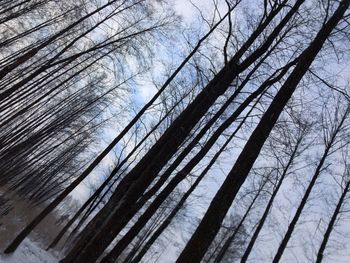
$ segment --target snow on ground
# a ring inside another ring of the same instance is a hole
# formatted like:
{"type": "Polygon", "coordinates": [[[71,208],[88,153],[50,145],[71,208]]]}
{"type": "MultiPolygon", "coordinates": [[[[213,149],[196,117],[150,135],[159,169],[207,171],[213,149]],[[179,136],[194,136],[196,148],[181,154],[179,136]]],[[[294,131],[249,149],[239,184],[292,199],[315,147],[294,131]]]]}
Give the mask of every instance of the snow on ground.
{"type": "Polygon", "coordinates": [[[39,247],[38,243],[32,241],[28,239],[25,239],[21,245],[16,251],[14,254],[10,255],[5,255],[1,253],[0,254],[0,263],[58,263],[58,258],[55,254],[54,256],[50,251],[47,251],[39,247]]]}

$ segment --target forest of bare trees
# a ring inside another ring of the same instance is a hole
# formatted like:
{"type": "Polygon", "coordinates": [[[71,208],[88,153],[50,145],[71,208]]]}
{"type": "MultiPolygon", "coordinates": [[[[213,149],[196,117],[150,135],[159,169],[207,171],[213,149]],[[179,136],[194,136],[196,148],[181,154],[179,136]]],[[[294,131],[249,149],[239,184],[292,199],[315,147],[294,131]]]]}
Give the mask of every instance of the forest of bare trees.
{"type": "Polygon", "coordinates": [[[0,0],[0,159],[0,262],[121,263],[155,262],[204,263],[235,262],[350,262],[350,254],[350,67],[350,0],[28,0],[0,0]]]}

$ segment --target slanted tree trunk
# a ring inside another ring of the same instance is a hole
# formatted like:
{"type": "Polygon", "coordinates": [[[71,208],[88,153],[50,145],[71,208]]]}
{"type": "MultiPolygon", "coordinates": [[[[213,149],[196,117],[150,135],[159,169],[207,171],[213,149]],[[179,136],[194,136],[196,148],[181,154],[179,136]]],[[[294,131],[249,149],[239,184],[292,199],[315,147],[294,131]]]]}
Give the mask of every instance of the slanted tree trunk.
{"type": "MultiPolygon", "coordinates": [[[[339,123],[332,133],[330,138],[328,142],[326,143],[324,151],[322,156],[311,179],[295,214],[291,222],[288,227],[287,231],[279,246],[276,254],[273,260],[273,263],[278,263],[282,257],[283,254],[295,228],[304,208],[307,203],[309,197],[315,184],[321,173],[327,158],[328,157],[334,143],[335,143],[337,135],[342,127],[343,124],[349,112],[346,112],[342,117],[341,121],[339,123]]],[[[348,6],[350,1],[347,1],[348,6]]]]}
{"type": "Polygon", "coordinates": [[[296,66],[273,100],[271,104],[263,116],[244,147],[234,166],[212,201],[207,211],[195,232],[176,261],[177,263],[192,262],[200,262],[209,246],[215,237],[226,214],[241,186],[244,182],[249,172],[258,156],[263,145],[270,133],[284,107],[294,92],[298,84],[321,49],[324,43],[337,24],[342,19],[345,11],[349,8],[350,0],[343,0],[331,18],[322,27],[315,38],[306,50],[302,53],[296,66]]]}
{"type": "Polygon", "coordinates": [[[241,228],[244,224],[245,221],[253,207],[256,201],[259,197],[263,189],[269,178],[266,178],[261,187],[257,190],[255,195],[253,199],[246,210],[246,211],[234,230],[224,243],[223,245],[217,254],[214,260],[214,263],[219,263],[222,261],[226,254],[232,243],[235,239],[237,234],[241,229],[241,228]]]}
{"type": "MultiPolygon", "coordinates": [[[[98,206],[99,202],[95,204],[94,203],[99,196],[103,191],[108,184],[114,179],[113,185],[120,177],[118,174],[118,178],[115,178],[116,175],[121,169],[129,160],[131,157],[141,146],[146,140],[160,125],[168,116],[172,110],[183,100],[179,100],[179,102],[174,105],[158,122],[144,137],[133,149],[112,171],[108,177],[99,187],[95,192],[83,205],[69,221],[64,227],[58,234],[48,248],[52,248],[56,246],[60,240],[68,230],[70,226],[74,223],[87,207],[90,205],[90,207],[82,219],[79,223],[77,227],[84,222],[84,218],[85,218],[98,206]]],[[[110,190],[111,189],[107,189],[100,199],[100,202],[110,190]]]]}
{"type": "MultiPolygon", "coordinates": [[[[101,262],[115,262],[119,256],[132,240],[150,219],[164,201],[167,196],[169,196],[181,180],[184,179],[191,169],[195,166],[195,163],[188,163],[192,168],[185,167],[177,174],[160,194],[156,198],[137,221],[135,224],[123,237],[115,246],[108,255],[103,258],[101,262]]],[[[220,149],[201,173],[193,184],[186,192],[172,211],[148,241],[138,255],[133,261],[138,262],[164,230],[168,227],[171,222],[183,206],[188,198],[205,176],[228,145],[248,117],[254,107],[252,108],[220,149]]]]}
{"type": "MultiPolygon", "coordinates": [[[[85,255],[81,257],[82,262],[93,261],[99,256],[114,237],[115,231],[111,231],[111,228],[115,227],[113,220],[106,220],[106,218],[118,218],[118,214],[123,214],[140,196],[148,187],[161,169],[176,151],[177,147],[188,135],[190,131],[215,101],[218,96],[222,95],[238,74],[247,68],[268,50],[272,43],[278,36],[281,31],[297,9],[294,7],[290,13],[284,18],[267,38],[264,44],[255,51],[240,64],[237,65],[239,51],[222,70],[218,74],[174,122],[161,138],[127,176],[105,207],[100,211],[84,230],[79,240],[76,245],[62,262],[79,262],[77,254],[85,255]],[[123,197],[128,191],[128,198],[123,197]],[[96,229],[100,230],[96,235],[96,229]]],[[[264,23],[264,27],[253,33],[254,39],[261,33],[268,23],[264,23]]],[[[296,4],[297,7],[301,5],[303,1],[299,0],[296,4]]],[[[250,37],[247,41],[251,41],[250,37]]]]}
{"type": "Polygon", "coordinates": [[[317,255],[316,263],[321,263],[323,259],[324,253],[325,250],[330,236],[333,230],[338,216],[340,212],[344,202],[346,196],[350,189],[350,182],[349,180],[344,188],[342,193],[339,199],[336,207],[333,213],[330,221],[328,225],[321,244],[319,249],[317,255]]]}
{"type": "Polygon", "coordinates": [[[245,263],[247,260],[255,243],[260,232],[263,227],[267,217],[270,211],[273,204],[275,198],[285,178],[288,173],[288,171],[294,160],[302,140],[302,138],[299,138],[288,161],[276,186],[274,189],[272,194],[267,205],[261,218],[260,219],[258,224],[255,230],[245,251],[241,259],[241,263],[245,263]]]}
{"type": "MultiPolygon", "coordinates": [[[[179,66],[167,80],[163,85],[151,99],[137,114],[112,142],[104,149],[84,171],[81,175],[77,178],[61,193],[36,217],[22,230],[5,250],[4,253],[12,253],[20,244],[24,239],[50,212],[56,208],[58,204],[62,202],[68,195],[71,192],[89,175],[108,154],[120,141],[130,130],[137,122],[141,117],[159,97],[183,68],[187,63],[190,60],[200,47],[201,45],[222,22],[226,18],[223,18],[210,30],[200,39],[195,47],[182,62],[179,66]]],[[[225,17],[228,15],[226,13],[225,17]]],[[[228,11],[231,12],[232,10],[228,11]]]]}

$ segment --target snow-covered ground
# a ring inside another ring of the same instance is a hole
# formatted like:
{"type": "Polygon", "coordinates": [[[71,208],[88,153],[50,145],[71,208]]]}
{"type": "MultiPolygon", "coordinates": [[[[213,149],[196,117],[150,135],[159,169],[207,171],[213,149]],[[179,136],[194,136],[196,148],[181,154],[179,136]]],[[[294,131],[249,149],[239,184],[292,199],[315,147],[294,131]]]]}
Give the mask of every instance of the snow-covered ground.
{"type": "MultiPolygon", "coordinates": [[[[42,211],[43,206],[35,206],[27,202],[18,196],[13,195],[7,198],[10,199],[9,204],[13,207],[8,214],[0,216],[0,263],[58,263],[60,256],[59,252],[63,247],[58,246],[58,251],[54,250],[46,251],[45,249],[52,241],[67,222],[67,211],[75,212],[78,206],[75,200],[71,198],[67,198],[60,208],[49,214],[33,232],[22,243],[12,255],[5,255],[2,252],[22,229],[37,215],[42,211]]],[[[0,195],[6,192],[5,189],[0,188],[0,195]]]]}
{"type": "Polygon", "coordinates": [[[0,263],[57,263],[58,261],[58,256],[53,254],[49,251],[47,251],[39,247],[37,243],[32,241],[28,239],[25,239],[19,248],[11,255],[5,255],[1,253],[0,256],[0,263]]]}

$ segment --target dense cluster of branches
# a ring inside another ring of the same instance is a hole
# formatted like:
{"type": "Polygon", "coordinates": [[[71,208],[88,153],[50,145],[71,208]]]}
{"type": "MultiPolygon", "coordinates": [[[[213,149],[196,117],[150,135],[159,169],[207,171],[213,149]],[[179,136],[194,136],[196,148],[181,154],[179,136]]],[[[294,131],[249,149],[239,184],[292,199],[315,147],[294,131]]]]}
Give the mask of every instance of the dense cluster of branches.
{"type": "Polygon", "coordinates": [[[121,99],[125,97],[129,89],[127,85],[146,65],[135,68],[127,60],[135,59],[142,61],[143,52],[147,52],[147,48],[143,43],[146,39],[151,42],[151,37],[159,29],[166,26],[169,21],[162,17],[155,19],[152,13],[152,6],[136,1],[123,2],[111,1],[102,5],[96,5],[87,1],[76,2],[70,1],[12,1],[4,4],[2,31],[4,41],[1,44],[1,153],[1,183],[36,202],[42,202],[57,194],[88,162],[80,157],[92,143],[97,132],[111,116],[105,113],[113,99],[116,112],[123,109],[121,99]]]}
{"type": "Polygon", "coordinates": [[[175,262],[246,262],[253,254],[264,232],[274,236],[268,223],[272,216],[282,225],[285,214],[290,213],[282,235],[269,242],[271,262],[280,262],[283,257],[288,257],[288,246],[293,240],[303,217],[314,221],[322,217],[324,222],[317,225],[319,245],[315,252],[305,252],[311,261],[322,262],[332,234],[344,210],[350,186],[348,155],[350,139],[350,104],[346,75],[335,74],[347,58],[350,32],[349,13],[350,0],[298,0],[262,1],[257,4],[247,0],[214,1],[209,15],[193,2],[192,6],[199,13],[200,27],[194,25],[197,34],[185,30],[181,32],[186,39],[187,47],[174,47],[169,35],[179,34],[178,19],[169,6],[161,1],[126,0],[93,1],[18,0],[0,2],[1,33],[5,36],[0,44],[0,182],[9,195],[14,193],[43,206],[42,212],[18,233],[4,252],[13,253],[24,239],[84,181],[92,175],[113,152],[116,157],[100,184],[94,187],[91,194],[69,218],[48,248],[53,249],[64,239],[65,247],[61,262],[140,262],[147,257],[156,258],[160,250],[165,250],[163,240],[178,236],[172,232],[186,226],[188,236],[175,262]],[[158,90],[143,107],[134,106],[130,95],[135,88],[146,89],[150,84],[158,90]],[[316,213],[307,214],[312,204],[322,207],[324,196],[317,196],[317,203],[311,198],[326,190],[333,198],[333,210],[322,216],[316,213]],[[103,136],[104,127],[113,127],[114,138],[98,154],[90,152],[92,145],[103,136]],[[282,196],[290,187],[299,189],[286,198],[282,196]],[[182,53],[174,62],[166,56],[182,53]],[[155,73],[153,84],[143,81],[155,73]],[[295,209],[286,208],[291,199],[295,209]]]}

